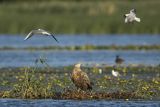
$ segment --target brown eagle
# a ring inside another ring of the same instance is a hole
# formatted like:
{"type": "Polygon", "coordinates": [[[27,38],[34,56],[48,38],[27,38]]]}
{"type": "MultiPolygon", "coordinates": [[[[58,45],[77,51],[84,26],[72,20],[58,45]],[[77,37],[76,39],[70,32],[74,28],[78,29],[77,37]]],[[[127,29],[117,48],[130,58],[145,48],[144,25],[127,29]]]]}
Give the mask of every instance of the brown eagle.
{"type": "Polygon", "coordinates": [[[80,66],[82,65],[80,64],[76,64],[72,72],[71,77],[71,78],[73,82],[77,88],[85,91],[86,90],[92,90],[92,83],[91,83],[89,78],[87,74],[81,70],[80,66]]]}

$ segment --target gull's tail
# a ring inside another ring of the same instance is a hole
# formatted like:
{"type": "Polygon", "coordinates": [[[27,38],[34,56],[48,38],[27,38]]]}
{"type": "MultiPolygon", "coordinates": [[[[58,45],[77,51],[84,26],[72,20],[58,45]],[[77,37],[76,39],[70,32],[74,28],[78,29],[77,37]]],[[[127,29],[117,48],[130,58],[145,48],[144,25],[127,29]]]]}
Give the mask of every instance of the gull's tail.
{"type": "Polygon", "coordinates": [[[140,18],[135,17],[135,21],[140,22],[141,21],[140,18]]]}

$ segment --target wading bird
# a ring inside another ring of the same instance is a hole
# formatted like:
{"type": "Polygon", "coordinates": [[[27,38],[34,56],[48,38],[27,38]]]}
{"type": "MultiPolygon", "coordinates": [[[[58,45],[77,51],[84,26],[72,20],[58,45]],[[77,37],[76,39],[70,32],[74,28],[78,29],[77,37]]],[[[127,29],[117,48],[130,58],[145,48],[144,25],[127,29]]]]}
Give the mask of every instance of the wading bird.
{"type": "Polygon", "coordinates": [[[60,43],[59,42],[54,36],[54,35],[42,29],[38,29],[36,30],[31,30],[30,33],[26,36],[24,40],[26,40],[33,36],[34,35],[38,35],[36,34],[40,35],[51,36],[56,40],[56,42],[60,43]]]}
{"type": "Polygon", "coordinates": [[[87,74],[86,73],[82,71],[80,67],[81,67],[81,64],[76,64],[73,70],[71,75],[71,79],[77,88],[85,91],[86,90],[92,90],[92,83],[91,83],[89,78],[87,74]]]}
{"type": "Polygon", "coordinates": [[[136,17],[136,10],[135,9],[131,9],[130,12],[130,13],[124,15],[125,21],[125,23],[132,23],[136,21],[139,22],[141,21],[140,18],[136,17]]]}
{"type": "Polygon", "coordinates": [[[124,59],[120,58],[119,55],[117,55],[115,61],[116,64],[122,64],[124,61],[124,59]]]}

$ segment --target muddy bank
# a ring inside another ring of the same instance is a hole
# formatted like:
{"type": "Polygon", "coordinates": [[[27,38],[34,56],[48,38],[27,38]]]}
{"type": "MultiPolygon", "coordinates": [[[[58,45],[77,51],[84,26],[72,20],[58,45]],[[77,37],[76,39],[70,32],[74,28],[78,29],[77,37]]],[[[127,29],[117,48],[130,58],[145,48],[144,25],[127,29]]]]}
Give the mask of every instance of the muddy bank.
{"type": "MultiPolygon", "coordinates": [[[[111,93],[103,92],[91,92],[85,91],[87,92],[83,91],[67,90],[66,91],[61,93],[59,91],[59,93],[57,92],[53,94],[53,96],[44,97],[44,96],[39,95],[38,97],[32,96],[26,96],[25,99],[49,99],[47,98],[52,99],[68,100],[94,100],[107,99],[105,100],[120,99],[128,100],[133,99],[131,100],[136,99],[143,99],[142,97],[138,96],[133,92],[115,92],[111,93]]],[[[0,97],[2,98],[6,98],[5,93],[6,92],[0,92],[0,97]]],[[[22,98],[19,96],[10,96],[10,98],[22,98]]]]}

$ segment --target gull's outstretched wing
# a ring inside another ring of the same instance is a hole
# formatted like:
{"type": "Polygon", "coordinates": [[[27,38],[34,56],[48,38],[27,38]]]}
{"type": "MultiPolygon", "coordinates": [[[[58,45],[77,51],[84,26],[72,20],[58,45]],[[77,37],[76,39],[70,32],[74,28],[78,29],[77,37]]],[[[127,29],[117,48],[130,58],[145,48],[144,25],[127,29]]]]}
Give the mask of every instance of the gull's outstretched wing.
{"type": "Polygon", "coordinates": [[[33,30],[26,36],[24,40],[26,40],[33,36],[34,34],[38,34],[42,35],[51,36],[55,39],[58,44],[59,42],[54,36],[54,35],[42,29],[37,29],[39,30],[33,30]]]}
{"type": "Polygon", "coordinates": [[[128,23],[128,19],[126,17],[125,19],[125,23],[128,23]]]}
{"type": "Polygon", "coordinates": [[[50,35],[55,39],[58,44],[59,42],[53,34],[50,35]]]}
{"type": "Polygon", "coordinates": [[[42,29],[38,29],[41,30],[41,33],[48,36],[48,35],[53,37],[56,41],[58,44],[59,42],[55,36],[51,33],[42,29]]]}
{"type": "Polygon", "coordinates": [[[33,35],[34,34],[32,30],[25,38],[24,40],[26,40],[33,36],[33,35]]]}
{"type": "Polygon", "coordinates": [[[41,33],[45,35],[49,35],[53,37],[56,41],[58,44],[59,42],[53,34],[49,32],[42,29],[40,29],[38,30],[42,32],[41,33]]]}

